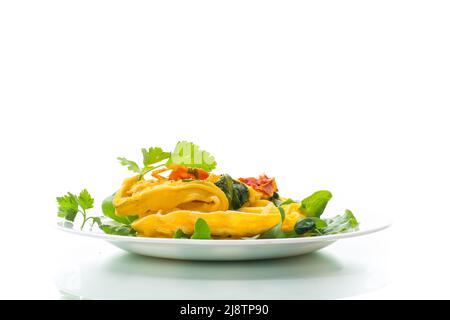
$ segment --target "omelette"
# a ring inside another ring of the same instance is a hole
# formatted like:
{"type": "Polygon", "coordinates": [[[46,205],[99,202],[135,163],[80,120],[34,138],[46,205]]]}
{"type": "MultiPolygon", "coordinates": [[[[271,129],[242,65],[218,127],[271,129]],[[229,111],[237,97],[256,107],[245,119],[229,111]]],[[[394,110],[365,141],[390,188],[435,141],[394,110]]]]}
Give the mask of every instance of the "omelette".
{"type": "MultiPolygon", "coordinates": [[[[265,176],[255,180],[247,185],[244,179],[232,181],[233,185],[240,185],[233,190],[244,190],[246,201],[239,207],[232,208],[230,204],[234,199],[226,194],[229,190],[220,187],[224,176],[209,175],[203,180],[178,180],[165,178],[144,180],[136,176],[126,179],[113,199],[113,203],[117,216],[138,216],[131,226],[140,236],[151,237],[172,237],[179,228],[184,234],[193,234],[196,220],[202,218],[207,222],[212,236],[219,238],[230,238],[251,237],[261,233],[280,222],[281,217],[278,209],[273,202],[269,200],[277,190],[274,178],[270,179],[265,176]],[[266,179],[265,189],[259,188],[255,181],[260,183],[262,179],[266,179]]],[[[282,229],[287,231],[293,229],[295,223],[303,216],[299,203],[282,204],[285,214],[282,229]]]]}

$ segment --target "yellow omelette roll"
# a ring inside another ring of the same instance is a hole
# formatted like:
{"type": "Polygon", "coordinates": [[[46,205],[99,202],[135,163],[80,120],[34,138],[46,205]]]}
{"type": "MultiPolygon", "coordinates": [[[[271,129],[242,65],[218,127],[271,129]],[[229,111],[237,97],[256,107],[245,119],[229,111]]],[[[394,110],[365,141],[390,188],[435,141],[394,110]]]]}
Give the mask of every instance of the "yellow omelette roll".
{"type": "MultiPolygon", "coordinates": [[[[200,218],[204,219],[207,223],[213,236],[224,237],[244,237],[257,235],[265,231],[280,222],[280,214],[277,208],[272,204],[264,207],[242,208],[245,211],[235,211],[229,210],[225,211],[203,212],[184,210],[179,210],[164,214],[157,213],[143,217],[133,222],[132,226],[138,233],[138,235],[148,237],[172,237],[178,228],[187,234],[193,234],[195,222],[200,218]]],[[[286,216],[282,228],[285,232],[292,230],[297,220],[302,216],[298,210],[298,204],[294,204],[284,206],[286,216]]]]}
{"type": "Polygon", "coordinates": [[[140,180],[135,176],[124,181],[121,188],[116,194],[113,200],[113,204],[116,210],[117,216],[135,215],[144,216],[154,213],[166,213],[175,210],[188,210],[205,212],[220,211],[227,210],[229,205],[227,197],[222,190],[209,181],[190,181],[192,182],[161,180],[140,180]]]}

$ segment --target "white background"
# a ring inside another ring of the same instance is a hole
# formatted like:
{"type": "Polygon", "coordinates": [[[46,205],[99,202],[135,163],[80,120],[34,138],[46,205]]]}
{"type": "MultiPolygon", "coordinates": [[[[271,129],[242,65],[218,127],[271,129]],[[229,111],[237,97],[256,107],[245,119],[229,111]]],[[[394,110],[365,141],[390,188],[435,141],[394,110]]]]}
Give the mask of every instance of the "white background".
{"type": "MultiPolygon", "coordinates": [[[[448,227],[450,220],[449,205],[449,166],[450,6],[447,1],[240,1],[0,1],[0,111],[1,161],[0,172],[1,218],[0,298],[58,298],[59,294],[52,281],[59,255],[78,245],[101,248],[98,241],[58,235],[52,228],[56,212],[55,196],[87,187],[98,202],[118,187],[127,172],[116,160],[119,155],[137,159],[141,147],[160,146],[169,149],[180,139],[194,141],[214,155],[219,163],[217,171],[239,176],[265,173],[276,177],[282,193],[299,197],[318,189],[332,190],[336,200],[351,208],[365,207],[374,214],[390,214],[396,222],[386,235],[390,254],[386,267],[390,275],[390,284],[353,298],[449,298],[450,268],[448,227]]],[[[349,241],[336,248],[351,250],[349,241]]],[[[378,238],[374,234],[369,242],[375,247],[378,238]]]]}

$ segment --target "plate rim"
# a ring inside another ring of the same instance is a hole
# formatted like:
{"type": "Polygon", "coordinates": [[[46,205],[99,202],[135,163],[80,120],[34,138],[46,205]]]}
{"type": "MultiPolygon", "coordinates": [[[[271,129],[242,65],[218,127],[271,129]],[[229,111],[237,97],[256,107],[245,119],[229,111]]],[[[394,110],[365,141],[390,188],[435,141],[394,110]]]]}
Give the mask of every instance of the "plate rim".
{"type": "Polygon", "coordinates": [[[81,236],[102,239],[108,241],[117,241],[168,245],[172,244],[181,245],[217,245],[221,246],[240,245],[284,244],[301,243],[308,243],[326,241],[333,241],[367,235],[381,231],[388,228],[392,225],[392,221],[389,220],[367,229],[337,234],[309,237],[287,238],[263,239],[185,239],[167,238],[145,237],[137,237],[114,235],[104,234],[97,232],[77,230],[60,225],[61,221],[57,223],[56,228],[61,231],[81,236]]]}

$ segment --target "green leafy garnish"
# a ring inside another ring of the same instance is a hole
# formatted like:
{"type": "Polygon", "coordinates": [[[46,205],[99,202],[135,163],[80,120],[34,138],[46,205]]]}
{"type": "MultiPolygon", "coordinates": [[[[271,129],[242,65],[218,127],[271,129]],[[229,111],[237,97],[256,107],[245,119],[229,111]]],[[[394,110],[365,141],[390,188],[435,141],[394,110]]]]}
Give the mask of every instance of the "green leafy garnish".
{"type": "Polygon", "coordinates": [[[200,168],[208,172],[213,170],[217,164],[213,156],[207,152],[202,150],[198,146],[191,142],[181,141],[176,144],[174,151],[170,152],[165,152],[162,148],[158,147],[142,148],[141,150],[143,158],[142,163],[142,168],[137,162],[121,157],[117,157],[121,164],[127,167],[131,171],[139,174],[139,178],[141,178],[150,171],[163,166],[168,166],[173,163],[185,166],[191,168],[200,168]]]}
{"type": "Polygon", "coordinates": [[[94,202],[94,200],[86,189],[83,189],[80,193],[78,197],[78,203],[83,210],[85,210],[93,208],[94,202]]]}
{"type": "Polygon", "coordinates": [[[290,198],[288,198],[284,200],[282,200],[277,192],[274,192],[273,196],[268,199],[270,201],[275,204],[276,207],[293,203],[295,203],[299,202],[290,198]]]}
{"type": "Polygon", "coordinates": [[[298,202],[290,198],[289,198],[285,200],[279,204],[279,206],[286,205],[298,202]]]}
{"type": "Polygon", "coordinates": [[[195,143],[185,141],[181,141],[177,143],[174,151],[171,153],[170,158],[166,164],[167,165],[173,163],[193,168],[200,168],[206,171],[210,172],[215,168],[217,164],[213,156],[207,152],[202,150],[195,143]]]}
{"type": "Polygon", "coordinates": [[[87,190],[83,189],[77,196],[69,192],[65,195],[61,197],[57,197],[58,206],[58,216],[73,223],[78,213],[80,213],[83,219],[80,229],[83,229],[87,221],[92,220],[92,225],[97,224],[102,231],[108,234],[118,235],[135,236],[136,232],[129,224],[138,217],[131,216],[127,217],[120,217],[115,214],[115,210],[112,204],[113,195],[105,199],[102,204],[102,208],[104,215],[114,220],[109,223],[104,223],[101,217],[87,216],[87,210],[93,208],[94,204],[94,200],[87,190]]]}
{"type": "Polygon", "coordinates": [[[277,206],[279,206],[280,205],[282,201],[281,202],[280,197],[278,193],[276,192],[273,193],[273,194],[268,200],[272,202],[277,206]]]}
{"type": "Polygon", "coordinates": [[[115,207],[113,205],[113,201],[115,194],[115,193],[108,197],[103,200],[102,205],[102,211],[104,215],[105,216],[110,218],[120,223],[124,224],[129,225],[135,220],[139,217],[137,216],[117,216],[115,211],[115,207]]]}
{"type": "Polygon", "coordinates": [[[182,239],[212,239],[210,229],[207,223],[204,219],[200,218],[199,217],[196,221],[194,228],[194,233],[190,236],[182,231],[180,228],[177,229],[173,237],[173,238],[182,239]]]}
{"type": "Polygon", "coordinates": [[[94,200],[86,189],[83,189],[78,196],[73,194],[69,192],[65,195],[57,198],[58,208],[58,217],[62,217],[66,220],[73,222],[79,212],[83,216],[83,221],[81,227],[82,230],[87,220],[92,219],[87,216],[86,210],[93,208],[94,200]]]}
{"type": "Polygon", "coordinates": [[[143,148],[141,150],[143,156],[143,160],[144,168],[142,169],[141,176],[145,175],[146,173],[155,169],[158,167],[165,165],[166,164],[155,165],[159,163],[164,160],[169,159],[170,155],[170,153],[168,152],[164,152],[161,148],[157,147],[152,147],[147,149],[143,148]]]}
{"type": "Polygon", "coordinates": [[[315,222],[316,226],[316,228],[320,230],[326,227],[327,226],[327,222],[325,220],[315,217],[310,217],[310,219],[311,219],[315,222]]]}
{"type": "Polygon", "coordinates": [[[157,147],[152,147],[148,149],[142,148],[141,151],[143,155],[143,163],[147,168],[147,166],[155,164],[159,162],[167,159],[171,156],[169,152],[164,152],[161,148],[157,147]]]}
{"type": "Polygon", "coordinates": [[[93,223],[96,223],[101,230],[107,234],[125,236],[136,236],[137,232],[130,226],[125,224],[115,222],[105,223],[102,221],[101,217],[92,217],[93,223]]]}
{"type": "Polygon", "coordinates": [[[329,200],[332,198],[332,193],[326,190],[322,190],[314,193],[308,197],[302,200],[301,205],[301,209],[303,210],[307,217],[315,217],[319,218],[325,209],[329,200]]]}
{"type": "Polygon", "coordinates": [[[69,221],[74,221],[76,216],[78,212],[78,204],[77,197],[71,193],[70,192],[65,195],[60,197],[57,197],[58,207],[58,217],[61,217],[69,221]]]}
{"type": "Polygon", "coordinates": [[[311,236],[333,234],[343,233],[345,232],[357,230],[358,226],[358,222],[350,210],[346,210],[343,215],[339,215],[333,218],[327,219],[321,219],[314,217],[309,217],[302,219],[298,220],[294,228],[295,232],[299,235],[306,236],[311,236]]]}
{"type": "Polygon", "coordinates": [[[247,186],[237,181],[232,179],[228,174],[223,174],[220,179],[214,184],[221,189],[225,194],[228,200],[229,204],[229,210],[236,210],[240,208],[248,201],[249,197],[249,192],[247,186]]]}
{"type": "Polygon", "coordinates": [[[294,229],[297,235],[301,235],[314,230],[316,229],[316,225],[315,221],[311,218],[305,218],[303,219],[299,219],[296,223],[294,229]]]}
{"type": "Polygon", "coordinates": [[[128,170],[138,173],[141,173],[141,169],[137,163],[133,161],[127,159],[123,157],[118,157],[117,159],[119,160],[121,165],[127,166],[128,170]]]}
{"type": "Polygon", "coordinates": [[[357,220],[351,211],[347,209],[343,215],[339,215],[333,218],[325,219],[327,226],[321,229],[322,234],[334,234],[357,230],[359,224],[357,220]]]}
{"type": "Polygon", "coordinates": [[[126,166],[129,170],[139,174],[139,178],[143,176],[147,173],[161,166],[165,165],[165,163],[159,163],[170,158],[170,152],[165,152],[159,147],[151,147],[147,149],[143,148],[141,150],[143,158],[142,162],[143,166],[141,167],[134,161],[129,160],[123,157],[119,157],[117,158],[122,165],[126,166]]]}
{"type": "Polygon", "coordinates": [[[323,220],[319,218],[313,217],[307,217],[305,218],[299,219],[296,223],[294,227],[294,231],[296,235],[301,236],[312,236],[323,235],[323,233],[322,229],[326,227],[327,225],[326,221],[323,220]]]}
{"type": "Polygon", "coordinates": [[[193,236],[192,234],[191,239],[211,239],[211,232],[209,227],[207,223],[204,219],[200,218],[198,218],[195,224],[193,236]]]}
{"type": "Polygon", "coordinates": [[[185,234],[181,229],[177,229],[173,237],[173,238],[182,239],[188,239],[190,238],[189,235],[185,234]]]}
{"type": "Polygon", "coordinates": [[[261,239],[266,239],[281,238],[285,238],[289,236],[286,233],[282,231],[282,226],[285,219],[285,212],[283,208],[281,207],[277,207],[280,213],[281,217],[281,221],[277,224],[264,232],[258,237],[261,239]]]}

